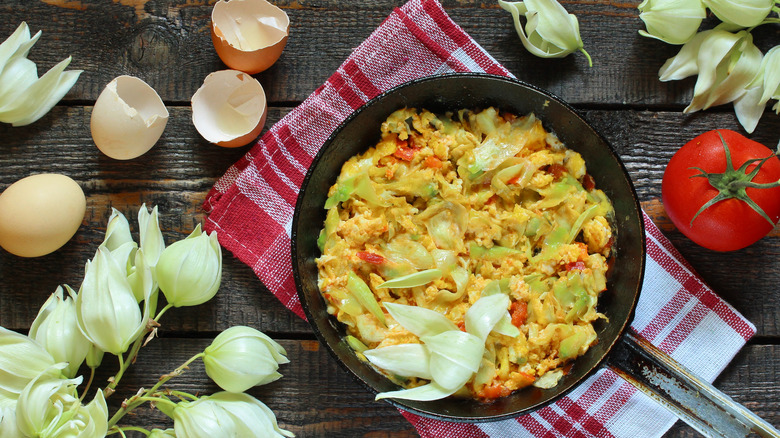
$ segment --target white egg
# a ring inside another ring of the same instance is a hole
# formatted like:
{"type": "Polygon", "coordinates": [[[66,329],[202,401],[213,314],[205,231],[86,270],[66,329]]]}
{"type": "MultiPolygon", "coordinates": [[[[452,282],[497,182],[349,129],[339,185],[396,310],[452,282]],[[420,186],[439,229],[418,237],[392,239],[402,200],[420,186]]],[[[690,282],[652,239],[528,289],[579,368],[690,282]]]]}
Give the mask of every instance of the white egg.
{"type": "Polygon", "coordinates": [[[196,92],[191,99],[193,124],[201,135],[208,141],[224,147],[236,147],[243,146],[255,140],[262,130],[266,120],[267,106],[266,98],[262,85],[252,76],[237,70],[222,70],[210,74],[206,77],[203,84],[196,92]]]}
{"type": "Polygon", "coordinates": [[[161,136],[168,121],[169,114],[157,92],[139,78],[131,76],[119,76],[110,82],[101,93],[93,108],[91,118],[91,131],[93,139],[98,149],[111,158],[122,160],[132,159],[141,156],[152,148],[161,136]]]}
{"type": "Polygon", "coordinates": [[[0,246],[12,254],[24,257],[36,257],[48,254],[58,249],[71,239],[82,223],[86,209],[86,199],[80,186],[72,179],[64,175],[56,174],[36,174],[22,179],[12,184],[0,194],[0,246]]]}

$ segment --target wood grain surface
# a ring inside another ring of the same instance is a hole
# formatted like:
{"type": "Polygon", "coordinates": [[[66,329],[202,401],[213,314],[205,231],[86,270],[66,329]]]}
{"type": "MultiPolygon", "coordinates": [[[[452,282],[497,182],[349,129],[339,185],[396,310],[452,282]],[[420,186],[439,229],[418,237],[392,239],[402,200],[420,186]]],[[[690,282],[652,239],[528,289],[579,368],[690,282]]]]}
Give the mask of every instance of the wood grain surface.
{"type": "MultiPolygon", "coordinates": [[[[0,190],[26,175],[44,172],[63,173],[78,181],[87,195],[87,214],[76,236],[60,250],[41,258],[23,259],[0,250],[0,326],[26,332],[44,300],[60,284],[80,285],[85,261],[93,256],[113,207],[133,218],[142,203],[159,206],[161,227],[168,243],[186,236],[205,216],[200,204],[214,183],[248,148],[227,149],[208,144],[192,126],[189,100],[209,72],[226,68],[215,54],[209,35],[212,0],[3,0],[0,4],[0,39],[6,38],[22,20],[43,34],[28,57],[39,66],[39,74],[67,56],[74,56],[70,69],[84,70],[76,85],[48,115],[28,127],[14,128],[0,123],[0,190]],[[161,95],[171,115],[162,139],[150,152],[135,160],[117,162],[99,153],[90,137],[89,120],[94,102],[107,83],[118,75],[135,75],[145,80],[161,95]]],[[[740,129],[730,105],[692,114],[681,113],[692,96],[693,79],[663,83],[656,78],[658,69],[678,48],[639,36],[638,1],[579,0],[561,1],[564,6],[579,17],[582,37],[595,65],[590,69],[582,54],[554,60],[537,59],[526,52],[515,33],[510,16],[493,1],[442,0],[443,7],[462,28],[520,79],[546,89],[570,102],[608,139],[623,160],[635,184],[644,209],[713,290],[756,325],[757,334],[717,380],[715,385],[774,425],[780,427],[780,296],[780,233],[777,229],[753,246],[731,253],[717,253],[697,246],[674,228],[661,203],[661,182],[667,161],[681,145],[701,132],[715,128],[740,129]]],[[[292,363],[282,366],[282,380],[249,391],[274,409],[282,426],[302,437],[351,437],[394,438],[417,436],[413,428],[391,405],[373,401],[373,396],[349,377],[317,343],[309,325],[284,308],[266,289],[249,268],[225,252],[223,286],[215,299],[201,306],[171,310],[162,322],[158,338],[145,347],[110,402],[113,412],[122,400],[203,349],[218,332],[238,323],[259,328],[287,347],[292,363]]],[[[267,127],[273,124],[314,91],[402,0],[276,0],[291,18],[290,39],[283,55],[272,68],[256,76],[264,86],[270,105],[267,127]]],[[[198,362],[182,376],[171,382],[177,389],[205,394],[216,390],[198,362]]],[[[767,110],[752,138],[774,148],[780,136],[780,117],[767,110]]],[[[126,423],[147,427],[169,427],[171,420],[145,406],[126,418],[126,423]]],[[[764,51],[780,42],[780,27],[766,26],[755,31],[756,44],[764,51]]],[[[697,437],[691,428],[679,421],[665,437],[697,437]]],[[[97,378],[102,383],[116,370],[108,357],[97,378]]]]}

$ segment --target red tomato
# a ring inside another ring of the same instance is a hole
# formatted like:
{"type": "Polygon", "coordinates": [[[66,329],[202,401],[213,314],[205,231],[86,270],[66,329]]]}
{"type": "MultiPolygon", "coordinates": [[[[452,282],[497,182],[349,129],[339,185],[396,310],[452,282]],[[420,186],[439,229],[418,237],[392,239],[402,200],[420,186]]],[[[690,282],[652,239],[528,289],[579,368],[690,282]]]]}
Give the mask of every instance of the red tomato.
{"type": "Polygon", "coordinates": [[[392,155],[397,158],[406,161],[412,161],[416,153],[419,149],[409,146],[409,141],[405,140],[396,139],[396,149],[392,155]]]}
{"type": "Polygon", "coordinates": [[[512,391],[498,383],[494,383],[490,385],[486,385],[481,389],[477,395],[480,399],[491,400],[508,396],[512,391]]]}
{"type": "Polygon", "coordinates": [[[375,253],[364,251],[358,251],[356,254],[358,258],[369,263],[376,264],[382,264],[387,260],[382,256],[375,253]]]}
{"type": "Polygon", "coordinates": [[[701,246],[718,251],[732,251],[751,245],[771,231],[780,219],[780,159],[768,148],[733,131],[724,129],[705,132],[685,144],[671,159],[664,173],[662,185],[662,199],[665,210],[676,227],[689,238],[701,246]],[[766,188],[745,187],[746,183],[769,184],[766,188]],[[766,217],[747,203],[751,200],[765,213],[766,217]],[[725,145],[729,149],[732,167],[728,167],[725,145]],[[717,195],[723,197],[705,208],[717,195]],[[754,160],[742,169],[743,163],[754,160]],[[758,165],[762,166],[756,171],[758,165]]]}
{"type": "Polygon", "coordinates": [[[510,307],[511,323],[518,328],[525,324],[527,317],[527,303],[523,301],[513,301],[510,307]]]}
{"type": "Polygon", "coordinates": [[[441,168],[443,164],[441,160],[434,156],[427,156],[425,160],[425,167],[437,169],[441,168]]]}

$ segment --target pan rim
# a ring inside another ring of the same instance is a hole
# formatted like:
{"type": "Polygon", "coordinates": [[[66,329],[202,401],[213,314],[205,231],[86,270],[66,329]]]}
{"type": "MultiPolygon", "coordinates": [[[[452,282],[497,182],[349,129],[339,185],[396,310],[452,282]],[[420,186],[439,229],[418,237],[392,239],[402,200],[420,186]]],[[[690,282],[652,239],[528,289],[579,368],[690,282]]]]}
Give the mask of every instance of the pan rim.
{"type": "Polygon", "coordinates": [[[526,88],[556,102],[563,107],[592,131],[607,148],[608,152],[620,168],[620,171],[624,176],[632,198],[632,206],[640,223],[637,239],[641,239],[641,254],[636,276],[636,290],[631,301],[631,307],[626,318],[622,319],[618,334],[610,339],[608,344],[600,358],[588,371],[564,388],[558,388],[555,396],[522,410],[478,417],[462,417],[423,409],[417,406],[410,406],[407,400],[385,399],[391,406],[428,418],[452,422],[471,423],[479,423],[503,420],[536,411],[563,398],[574,389],[579,387],[590,377],[600,369],[604,368],[609,354],[625,334],[633,320],[645,273],[646,250],[643,214],[633,182],[624,164],[610,143],[571,105],[553,93],[514,78],[486,73],[448,73],[418,78],[393,87],[371,99],[354,111],[336,127],[315,155],[305,175],[297,198],[292,222],[291,241],[291,259],[296,290],[307,319],[313,329],[318,340],[342,368],[352,377],[374,394],[378,391],[354,371],[342,360],[315,323],[316,317],[309,308],[307,297],[301,285],[302,277],[299,268],[298,230],[303,199],[315,169],[328,151],[329,146],[348,125],[363,112],[376,105],[388,96],[397,93],[405,88],[429,82],[468,78],[480,80],[497,80],[526,88]]]}

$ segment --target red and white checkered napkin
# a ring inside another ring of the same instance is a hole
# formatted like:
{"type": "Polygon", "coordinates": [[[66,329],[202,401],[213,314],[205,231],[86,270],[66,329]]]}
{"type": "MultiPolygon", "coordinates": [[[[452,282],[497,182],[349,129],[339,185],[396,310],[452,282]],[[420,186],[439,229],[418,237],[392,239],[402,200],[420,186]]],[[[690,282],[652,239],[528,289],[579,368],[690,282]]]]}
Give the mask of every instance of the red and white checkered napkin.
{"type": "MultiPolygon", "coordinates": [[[[349,57],[330,78],[301,104],[272,127],[214,186],[203,205],[208,213],[204,228],[218,231],[220,243],[253,269],[263,283],[293,312],[304,317],[294,284],[290,256],[291,223],[297,194],[307,169],[317,151],[337,125],[364,103],[387,89],[418,77],[450,72],[474,71],[511,75],[449,18],[437,0],[412,0],[393,12],[349,57]]],[[[703,378],[712,381],[755,332],[755,327],[705,286],[649,218],[645,217],[648,254],[645,279],[633,326],[636,331],[703,378]]],[[[677,419],[608,369],[603,369],[558,402],[519,418],[478,425],[441,422],[402,412],[424,438],[507,437],[533,436],[546,437],[660,437],[677,419]]]]}

